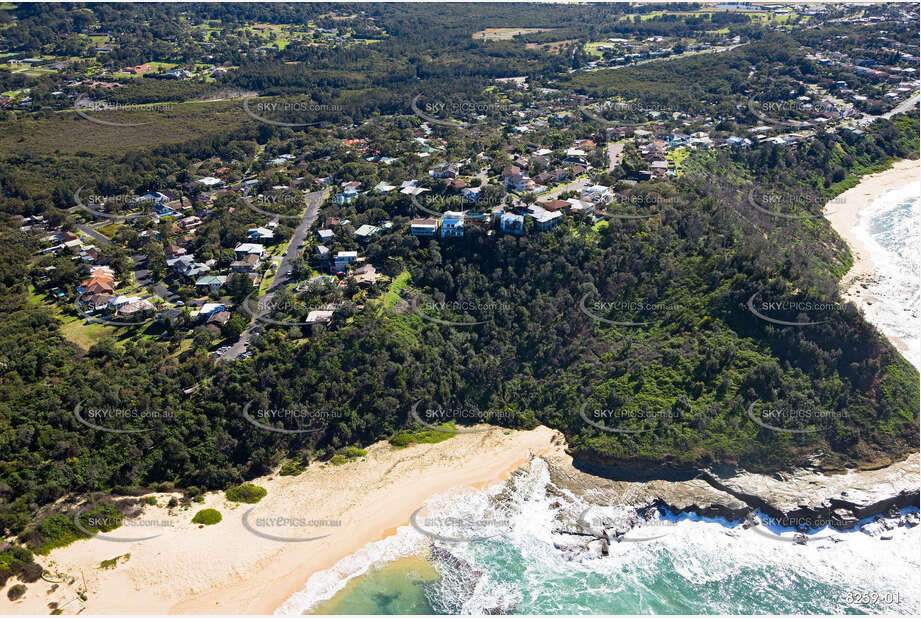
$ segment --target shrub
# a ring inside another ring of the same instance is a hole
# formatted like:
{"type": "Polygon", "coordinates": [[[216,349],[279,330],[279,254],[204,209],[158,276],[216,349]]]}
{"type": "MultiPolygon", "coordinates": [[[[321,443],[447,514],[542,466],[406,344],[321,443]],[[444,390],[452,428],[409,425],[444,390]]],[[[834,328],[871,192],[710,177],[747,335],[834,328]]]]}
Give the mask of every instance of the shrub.
{"type": "Polygon", "coordinates": [[[220,512],[214,509],[203,509],[197,512],[193,518],[192,523],[207,525],[213,525],[218,523],[222,520],[222,516],[220,512]]]}
{"type": "Polygon", "coordinates": [[[157,504],[157,498],[154,496],[146,496],[142,498],[141,497],[141,502],[146,505],[152,506],[156,506],[157,504]]]}
{"type": "Polygon", "coordinates": [[[345,454],[349,459],[353,459],[365,456],[367,454],[366,450],[356,447],[351,446],[346,448],[345,454]]]}
{"type": "Polygon", "coordinates": [[[225,493],[226,498],[233,502],[241,502],[251,504],[259,502],[268,492],[263,488],[252,484],[246,483],[241,485],[227,489],[225,493]]]}
{"type": "MultiPolygon", "coordinates": [[[[439,431],[431,428],[426,428],[415,432],[401,432],[389,439],[391,445],[398,448],[402,448],[414,443],[418,444],[427,443],[437,443],[454,437],[455,433],[451,431],[439,431]]],[[[440,426],[449,430],[457,428],[453,423],[445,423],[440,426]]]]}
{"type": "Polygon", "coordinates": [[[279,471],[279,476],[296,476],[300,474],[304,471],[304,467],[300,463],[293,461],[289,461],[284,463],[281,467],[279,471]]]}
{"type": "Polygon", "coordinates": [[[7,594],[8,598],[12,601],[16,600],[23,596],[26,590],[26,586],[22,584],[16,584],[10,588],[7,594]]]}
{"type": "Polygon", "coordinates": [[[330,459],[330,463],[334,465],[342,465],[347,463],[348,459],[342,454],[336,454],[330,459]]]}

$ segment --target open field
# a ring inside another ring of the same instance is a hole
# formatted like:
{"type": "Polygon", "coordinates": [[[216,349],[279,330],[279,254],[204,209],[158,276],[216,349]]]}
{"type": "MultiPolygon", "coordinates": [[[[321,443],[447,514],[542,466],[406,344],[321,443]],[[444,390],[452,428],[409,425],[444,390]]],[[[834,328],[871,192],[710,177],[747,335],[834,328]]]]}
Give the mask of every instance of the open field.
{"type": "Polygon", "coordinates": [[[72,109],[59,112],[50,117],[38,120],[27,118],[6,123],[0,128],[0,150],[8,152],[28,150],[39,153],[114,153],[166,143],[179,143],[218,132],[224,132],[256,121],[247,117],[239,100],[221,100],[163,104],[164,110],[142,110],[93,112],[87,115],[104,121],[130,124],[143,123],[139,126],[117,127],[100,125],[80,117],[72,109]]]}
{"type": "Polygon", "coordinates": [[[488,28],[472,34],[472,38],[476,39],[507,40],[519,35],[536,33],[553,30],[550,28],[488,28]]]}
{"type": "Polygon", "coordinates": [[[525,47],[528,49],[539,49],[551,54],[559,54],[565,46],[569,45],[575,42],[575,39],[566,39],[568,40],[563,40],[546,43],[527,43],[525,47]]]}

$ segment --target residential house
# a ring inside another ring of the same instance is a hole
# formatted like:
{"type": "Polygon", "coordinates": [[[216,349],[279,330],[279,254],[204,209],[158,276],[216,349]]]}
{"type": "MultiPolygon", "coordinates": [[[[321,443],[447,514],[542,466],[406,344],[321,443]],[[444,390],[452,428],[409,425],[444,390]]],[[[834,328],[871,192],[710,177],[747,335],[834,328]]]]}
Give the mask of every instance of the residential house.
{"type": "Polygon", "coordinates": [[[461,195],[464,200],[470,202],[476,203],[479,199],[481,190],[481,187],[466,187],[461,191],[461,195]]]}
{"type": "Polygon", "coordinates": [[[445,162],[437,165],[428,172],[434,178],[442,179],[451,178],[456,178],[458,174],[458,169],[456,165],[445,162]]]}
{"type": "Polygon", "coordinates": [[[179,215],[177,211],[163,203],[156,203],[154,207],[154,213],[159,217],[170,216],[174,216],[179,215]]]}
{"type": "Polygon", "coordinates": [[[537,205],[532,205],[528,207],[529,214],[535,221],[535,226],[538,230],[543,231],[548,230],[557,225],[562,221],[562,212],[551,212],[537,205]]]}
{"type": "Polygon", "coordinates": [[[205,177],[197,181],[209,188],[214,188],[219,187],[223,185],[223,181],[217,177],[205,177]]]}
{"type": "Polygon", "coordinates": [[[443,213],[441,221],[441,238],[463,237],[464,233],[464,213],[455,211],[447,211],[443,213]]]}
{"type": "Polygon", "coordinates": [[[175,245],[167,245],[164,249],[164,253],[167,258],[178,257],[186,254],[188,249],[175,245]]]}
{"type": "Polygon", "coordinates": [[[168,196],[160,192],[155,191],[146,193],[138,198],[137,198],[136,202],[153,202],[157,204],[164,204],[171,200],[168,196]]]}
{"type": "Polygon", "coordinates": [[[309,324],[329,324],[332,320],[334,313],[332,310],[313,310],[309,312],[305,321],[309,324]]]}
{"type": "Polygon", "coordinates": [[[524,218],[522,215],[511,213],[503,213],[500,217],[500,230],[505,233],[519,235],[524,232],[524,218]]]}
{"type": "Polygon", "coordinates": [[[415,236],[427,237],[431,237],[436,235],[438,229],[439,221],[433,218],[429,218],[425,219],[415,219],[411,221],[410,228],[411,234],[415,236]]]}
{"type": "Polygon", "coordinates": [[[337,205],[342,205],[350,203],[357,199],[359,193],[357,188],[352,186],[343,188],[342,192],[336,194],[334,200],[337,205]]]}
{"type": "Polygon", "coordinates": [[[196,228],[202,224],[202,220],[198,217],[193,215],[194,216],[188,216],[181,219],[178,222],[179,227],[185,230],[191,230],[196,228]]]}
{"type": "Polygon", "coordinates": [[[255,273],[260,263],[260,257],[256,254],[245,254],[237,260],[232,262],[230,266],[232,271],[239,273],[246,273],[248,274],[255,273]]]}
{"type": "Polygon", "coordinates": [[[665,176],[668,170],[669,166],[668,161],[664,159],[660,159],[658,160],[653,160],[650,164],[650,170],[654,176],[658,177],[665,176]]]}
{"type": "Polygon", "coordinates": [[[148,317],[154,313],[155,309],[154,305],[147,300],[135,300],[125,304],[118,308],[118,316],[130,319],[138,319],[148,317]]]}
{"type": "Polygon", "coordinates": [[[318,236],[323,242],[328,241],[333,238],[334,234],[333,230],[329,229],[322,229],[317,231],[318,236]]]}
{"type": "Polygon", "coordinates": [[[209,275],[201,277],[196,280],[195,285],[198,288],[207,288],[208,292],[215,293],[219,292],[226,282],[228,276],[222,275],[209,275]]]}
{"type": "Polygon", "coordinates": [[[540,204],[544,209],[551,212],[555,212],[564,209],[569,208],[570,203],[566,201],[557,199],[545,202],[540,204]]]}
{"type": "Polygon", "coordinates": [[[215,302],[210,302],[202,305],[198,311],[193,313],[193,317],[203,320],[207,320],[213,314],[226,310],[227,308],[223,303],[215,302]]]}
{"type": "Polygon", "coordinates": [[[569,210],[572,215],[581,215],[590,216],[594,214],[595,205],[591,202],[585,201],[575,198],[570,198],[566,200],[569,204],[569,210]]]}
{"type": "Polygon", "coordinates": [[[363,287],[367,287],[371,285],[383,276],[377,272],[375,267],[370,264],[365,264],[353,271],[352,275],[356,282],[363,287]]]}
{"type": "Polygon", "coordinates": [[[109,303],[113,297],[111,293],[97,293],[95,294],[91,294],[83,298],[84,304],[89,311],[94,312],[104,311],[109,307],[109,303]]]}
{"type": "Polygon", "coordinates": [[[415,196],[419,195],[424,192],[429,191],[428,189],[418,186],[418,180],[410,180],[408,181],[404,181],[401,185],[400,193],[406,195],[411,195],[415,196]]]}
{"type": "Polygon", "coordinates": [[[365,241],[369,240],[381,231],[382,228],[368,224],[364,224],[357,229],[355,233],[356,238],[360,240],[365,241]]]}
{"type": "Polygon", "coordinates": [[[212,313],[207,317],[206,321],[206,325],[213,325],[219,328],[221,326],[229,321],[231,317],[231,313],[226,310],[221,310],[212,313]]]}
{"type": "Polygon", "coordinates": [[[262,244],[256,243],[240,243],[233,249],[237,255],[238,260],[246,255],[255,255],[261,258],[265,252],[265,248],[262,244]]]}
{"type": "Polygon", "coordinates": [[[251,240],[255,240],[266,241],[274,239],[274,233],[272,230],[262,227],[257,227],[248,229],[247,238],[251,240]]]}
{"type": "Polygon", "coordinates": [[[337,271],[341,270],[346,266],[357,261],[357,251],[339,251],[334,258],[334,266],[337,271]]]}
{"type": "Polygon", "coordinates": [[[600,185],[594,185],[583,188],[581,195],[581,200],[590,202],[606,204],[613,199],[613,192],[607,187],[600,185]]]}

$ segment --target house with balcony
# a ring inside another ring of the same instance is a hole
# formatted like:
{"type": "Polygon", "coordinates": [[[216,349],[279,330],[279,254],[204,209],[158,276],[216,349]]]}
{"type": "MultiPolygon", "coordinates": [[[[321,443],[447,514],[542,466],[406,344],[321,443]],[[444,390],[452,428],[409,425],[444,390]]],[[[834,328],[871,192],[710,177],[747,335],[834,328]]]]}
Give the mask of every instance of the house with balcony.
{"type": "Polygon", "coordinates": [[[447,211],[443,213],[441,221],[441,238],[463,237],[464,233],[464,213],[455,211],[447,211]]]}
{"type": "Polygon", "coordinates": [[[439,225],[439,220],[434,218],[428,218],[424,219],[415,219],[411,221],[410,227],[410,231],[413,236],[426,237],[434,237],[437,233],[439,225]]]}

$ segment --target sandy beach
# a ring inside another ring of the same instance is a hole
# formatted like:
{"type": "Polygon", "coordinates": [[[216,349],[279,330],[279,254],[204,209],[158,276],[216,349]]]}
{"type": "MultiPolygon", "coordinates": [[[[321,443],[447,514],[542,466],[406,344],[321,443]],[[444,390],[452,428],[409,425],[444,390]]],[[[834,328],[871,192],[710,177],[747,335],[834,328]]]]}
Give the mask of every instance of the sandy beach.
{"type": "MultiPolygon", "coordinates": [[[[861,210],[872,203],[875,199],[889,192],[921,179],[921,169],[917,160],[899,160],[890,169],[863,177],[859,184],[829,202],[825,208],[825,215],[839,235],[847,242],[854,259],[853,265],[840,282],[840,290],[843,298],[847,301],[851,301],[866,313],[868,306],[877,301],[871,294],[867,293],[866,286],[877,279],[877,271],[868,250],[857,233],[861,210]]],[[[889,337],[894,345],[904,353],[908,348],[907,344],[898,338],[889,337]]]]}
{"type": "Polygon", "coordinates": [[[202,505],[194,503],[189,510],[163,508],[170,494],[158,494],[158,507],[146,507],[140,520],[170,523],[151,527],[122,526],[109,536],[130,539],[120,543],[96,538],[80,541],[37,558],[48,572],[63,574],[65,583],[37,582],[28,584],[25,596],[13,604],[3,594],[0,613],[49,614],[49,603],[57,603],[64,614],[223,613],[271,614],[306,583],[312,574],[328,568],[367,544],[392,535],[430,497],[447,492],[499,483],[534,455],[549,456],[563,454],[565,443],[560,433],[542,426],[528,432],[493,428],[480,433],[461,434],[441,443],[416,445],[397,450],[384,441],[370,446],[365,457],[340,466],[314,464],[295,477],[265,477],[252,481],[269,492],[257,505],[229,503],[222,493],[209,493],[202,505]],[[200,527],[190,521],[200,508],[216,508],[224,517],[217,525],[200,527]],[[264,524],[277,518],[307,521],[307,525],[264,524]],[[101,569],[100,562],[131,553],[113,568],[101,569]],[[312,541],[279,541],[270,536],[301,539],[323,537],[312,541]],[[87,592],[85,601],[77,597],[85,582],[87,592]],[[149,540],[130,540],[158,534],[149,540]]]}

